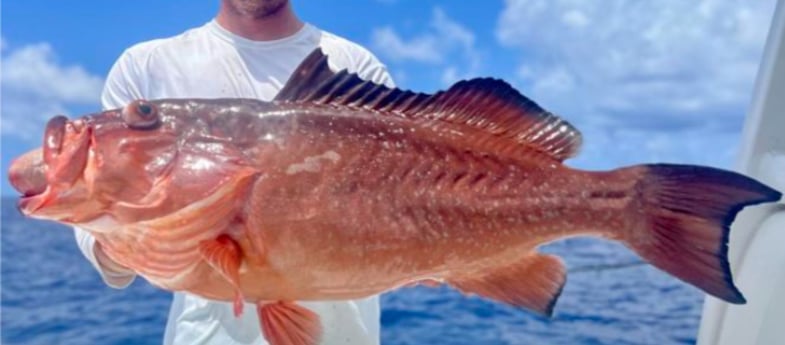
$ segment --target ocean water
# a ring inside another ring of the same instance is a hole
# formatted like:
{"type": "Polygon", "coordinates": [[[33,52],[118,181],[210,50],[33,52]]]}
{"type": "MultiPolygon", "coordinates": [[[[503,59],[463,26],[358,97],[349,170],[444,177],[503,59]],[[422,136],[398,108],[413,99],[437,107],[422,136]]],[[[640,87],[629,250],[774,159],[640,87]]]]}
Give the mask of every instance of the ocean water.
{"type": "MultiPolygon", "coordinates": [[[[382,343],[386,345],[423,344],[487,345],[538,344],[590,345],[658,344],[694,344],[703,300],[701,292],[647,265],[637,264],[637,257],[620,245],[588,238],[574,238],[549,245],[543,250],[561,255],[566,260],[571,272],[552,319],[543,318],[522,310],[474,297],[466,297],[448,288],[413,287],[385,294],[382,298],[382,343]]],[[[16,211],[14,199],[4,199],[2,203],[1,256],[2,308],[0,312],[3,344],[160,344],[171,296],[138,278],[128,289],[117,290],[106,287],[77,248],[70,229],[51,223],[25,219],[16,211]]]]}

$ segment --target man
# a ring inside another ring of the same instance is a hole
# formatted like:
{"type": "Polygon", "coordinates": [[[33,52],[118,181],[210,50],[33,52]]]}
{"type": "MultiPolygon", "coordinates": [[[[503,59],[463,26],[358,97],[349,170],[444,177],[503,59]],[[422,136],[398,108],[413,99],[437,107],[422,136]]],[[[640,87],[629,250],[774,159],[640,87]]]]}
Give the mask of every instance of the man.
{"type": "MultiPolygon", "coordinates": [[[[222,0],[216,18],[203,26],[192,29],[174,37],[140,43],[126,50],[114,65],[107,78],[102,98],[103,107],[107,109],[122,107],[136,99],[183,98],[219,98],[232,97],[271,100],[285,83],[298,64],[315,48],[321,47],[328,57],[332,70],[347,69],[365,79],[393,86],[385,67],[370,53],[360,46],[300,21],[287,0],[222,0]]],[[[253,305],[247,305],[239,318],[234,317],[231,302],[210,301],[186,293],[175,293],[165,333],[164,344],[267,344],[260,331],[259,321],[253,305]]],[[[380,315],[377,296],[363,300],[331,302],[302,302],[304,306],[318,313],[324,326],[323,344],[378,344],[380,315]]],[[[89,233],[76,228],[77,241],[84,255],[91,261],[107,284],[116,288],[124,288],[133,281],[135,274],[107,257],[89,233]]]]}

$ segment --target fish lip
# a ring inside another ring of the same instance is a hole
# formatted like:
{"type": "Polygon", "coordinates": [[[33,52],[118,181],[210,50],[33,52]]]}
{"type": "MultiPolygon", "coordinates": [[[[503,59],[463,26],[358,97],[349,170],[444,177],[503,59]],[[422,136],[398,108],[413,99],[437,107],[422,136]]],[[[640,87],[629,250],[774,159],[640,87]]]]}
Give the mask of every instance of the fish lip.
{"type": "Polygon", "coordinates": [[[40,190],[32,190],[28,192],[23,193],[20,197],[20,201],[22,199],[28,199],[33,197],[38,196],[42,194],[46,191],[46,186],[44,186],[44,188],[40,190]]]}
{"type": "Polygon", "coordinates": [[[43,160],[42,149],[36,149],[28,152],[17,158],[11,162],[8,173],[8,178],[11,185],[24,197],[29,197],[41,194],[47,189],[48,185],[46,178],[46,173],[47,167],[43,160]]]}
{"type": "Polygon", "coordinates": [[[16,205],[19,212],[27,216],[31,216],[38,210],[44,206],[51,195],[50,187],[47,186],[44,191],[34,195],[27,195],[20,197],[16,205]]]}
{"type": "Polygon", "coordinates": [[[43,193],[31,196],[24,196],[20,197],[17,203],[17,208],[19,212],[23,214],[28,215],[33,212],[34,212],[34,210],[30,210],[30,205],[34,202],[36,201],[36,197],[41,195],[43,193]]]}

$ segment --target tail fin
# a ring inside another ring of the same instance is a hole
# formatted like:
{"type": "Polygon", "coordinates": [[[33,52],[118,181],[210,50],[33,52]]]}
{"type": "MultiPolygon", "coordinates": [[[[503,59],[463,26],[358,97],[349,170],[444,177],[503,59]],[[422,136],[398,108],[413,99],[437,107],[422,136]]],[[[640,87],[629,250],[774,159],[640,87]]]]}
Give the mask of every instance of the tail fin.
{"type": "Polygon", "coordinates": [[[732,172],[706,167],[659,164],[639,167],[646,170],[636,185],[642,202],[633,203],[635,210],[627,209],[632,214],[643,214],[625,240],[626,244],[655,266],[709,293],[730,303],[742,304],[747,301],[733,283],[727,255],[728,247],[729,228],[739,211],[747,206],[780,200],[780,193],[751,178],[732,172]]]}

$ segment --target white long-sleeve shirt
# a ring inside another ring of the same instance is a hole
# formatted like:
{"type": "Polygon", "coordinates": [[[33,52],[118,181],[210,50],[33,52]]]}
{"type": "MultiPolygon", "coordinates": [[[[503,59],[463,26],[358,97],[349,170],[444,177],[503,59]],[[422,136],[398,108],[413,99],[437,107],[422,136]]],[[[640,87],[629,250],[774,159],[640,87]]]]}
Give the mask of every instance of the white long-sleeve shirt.
{"type": "MultiPolygon", "coordinates": [[[[271,100],[283,86],[299,63],[316,47],[321,47],[327,56],[330,67],[336,71],[344,69],[357,73],[361,78],[393,86],[392,81],[385,67],[370,52],[356,44],[307,24],[290,37],[272,41],[252,41],[230,33],[214,21],[174,37],[140,43],[126,50],[111,69],[102,96],[102,104],[105,109],[119,108],[136,99],[183,98],[211,98],[238,97],[271,100]]],[[[247,304],[241,317],[234,318],[231,302],[210,301],[191,294],[176,292],[174,297],[166,327],[164,345],[205,344],[267,344],[261,333],[258,317],[253,304],[247,304]]],[[[306,302],[300,303],[319,314],[324,328],[323,344],[379,344],[380,310],[377,296],[362,300],[325,302],[306,302]]],[[[110,269],[99,264],[94,251],[95,239],[84,230],[76,229],[77,243],[86,257],[96,268],[107,285],[117,288],[126,287],[134,280],[134,273],[110,269]]]]}

